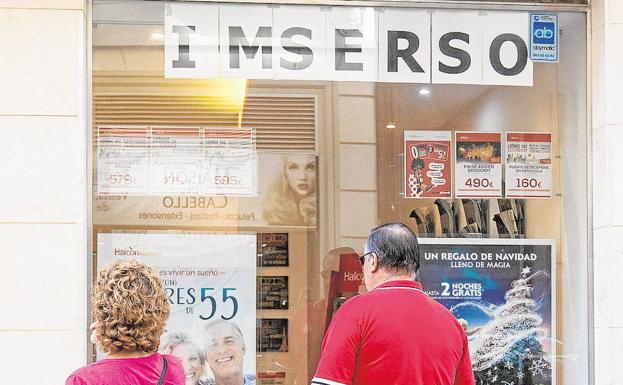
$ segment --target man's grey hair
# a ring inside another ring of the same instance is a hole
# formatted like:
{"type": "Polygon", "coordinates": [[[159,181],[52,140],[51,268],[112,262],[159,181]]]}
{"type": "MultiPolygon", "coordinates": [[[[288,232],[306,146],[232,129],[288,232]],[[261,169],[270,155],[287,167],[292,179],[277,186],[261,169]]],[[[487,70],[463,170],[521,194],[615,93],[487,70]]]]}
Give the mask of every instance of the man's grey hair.
{"type": "Polygon", "coordinates": [[[237,324],[230,321],[219,319],[206,323],[203,329],[205,333],[208,333],[208,330],[213,327],[218,325],[225,324],[231,327],[232,331],[237,335],[240,340],[240,341],[244,343],[244,339],[243,334],[241,330],[237,324]]]}
{"type": "Polygon", "coordinates": [[[372,229],[369,235],[365,245],[367,252],[374,252],[377,256],[379,266],[387,269],[399,271],[405,271],[414,275],[417,271],[419,267],[419,246],[416,235],[405,225],[401,223],[387,223],[372,229]]]}

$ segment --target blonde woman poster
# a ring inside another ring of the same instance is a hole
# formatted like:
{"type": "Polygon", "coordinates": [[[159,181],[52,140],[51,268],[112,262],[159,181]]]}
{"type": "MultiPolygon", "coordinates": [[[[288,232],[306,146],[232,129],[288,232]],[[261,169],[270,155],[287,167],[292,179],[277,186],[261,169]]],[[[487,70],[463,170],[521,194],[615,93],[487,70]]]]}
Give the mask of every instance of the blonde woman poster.
{"type": "Polygon", "coordinates": [[[262,188],[262,212],[263,218],[269,225],[280,226],[316,226],[316,163],[314,154],[286,153],[282,154],[265,154],[260,157],[261,173],[265,173],[260,182],[262,188]]]}

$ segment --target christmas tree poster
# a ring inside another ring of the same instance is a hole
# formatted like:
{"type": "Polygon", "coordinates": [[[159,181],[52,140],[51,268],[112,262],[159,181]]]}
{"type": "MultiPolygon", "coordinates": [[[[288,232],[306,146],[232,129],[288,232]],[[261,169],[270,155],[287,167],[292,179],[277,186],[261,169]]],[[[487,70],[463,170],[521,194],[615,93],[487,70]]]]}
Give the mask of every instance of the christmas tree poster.
{"type": "Polygon", "coordinates": [[[555,385],[556,330],[555,309],[555,242],[550,240],[516,239],[421,239],[421,245],[419,278],[427,294],[448,308],[464,327],[468,335],[470,354],[477,385],[555,385]]]}

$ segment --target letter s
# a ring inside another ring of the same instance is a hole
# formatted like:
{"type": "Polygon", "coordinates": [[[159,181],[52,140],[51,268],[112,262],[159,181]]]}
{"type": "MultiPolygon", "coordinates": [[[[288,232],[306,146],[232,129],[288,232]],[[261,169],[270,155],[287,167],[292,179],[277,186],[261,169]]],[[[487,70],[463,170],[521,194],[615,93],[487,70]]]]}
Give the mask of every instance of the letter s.
{"type": "Polygon", "coordinates": [[[285,69],[294,70],[302,70],[309,67],[313,61],[313,52],[310,47],[295,43],[292,39],[292,37],[297,35],[305,37],[310,40],[312,39],[312,32],[310,29],[297,27],[293,27],[285,30],[281,36],[281,43],[284,50],[301,56],[301,60],[298,62],[290,62],[280,57],[280,66],[285,69]]]}
{"type": "Polygon", "coordinates": [[[457,74],[462,73],[468,70],[471,64],[471,58],[468,52],[450,45],[451,40],[460,40],[469,43],[469,36],[467,33],[457,32],[450,32],[445,34],[440,38],[439,45],[440,50],[444,55],[458,59],[461,62],[456,66],[449,66],[439,61],[439,71],[449,74],[457,74]]]}

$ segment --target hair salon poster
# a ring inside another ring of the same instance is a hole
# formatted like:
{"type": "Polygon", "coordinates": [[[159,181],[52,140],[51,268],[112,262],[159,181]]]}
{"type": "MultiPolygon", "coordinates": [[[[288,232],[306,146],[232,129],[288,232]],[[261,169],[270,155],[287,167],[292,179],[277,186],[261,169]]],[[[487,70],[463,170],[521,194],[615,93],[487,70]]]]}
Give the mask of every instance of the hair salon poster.
{"type": "Polygon", "coordinates": [[[405,198],[446,198],[451,197],[452,191],[451,164],[451,132],[447,131],[404,131],[404,148],[405,158],[404,170],[405,174],[404,183],[405,198]]]}
{"type": "MultiPolygon", "coordinates": [[[[122,193],[99,195],[94,196],[93,222],[97,225],[177,226],[218,227],[224,228],[269,226],[288,227],[315,227],[317,215],[316,157],[313,153],[257,152],[259,195],[253,196],[187,194],[181,190],[176,193],[163,193],[159,195],[127,195],[122,193]]],[[[211,156],[217,158],[218,151],[214,150],[211,156]]]]}
{"type": "Polygon", "coordinates": [[[169,354],[178,354],[170,345],[167,350],[167,341],[191,340],[186,345],[185,355],[191,350],[205,355],[206,361],[202,376],[208,379],[215,377],[213,372],[223,371],[226,363],[209,348],[227,333],[242,337],[234,350],[234,363],[242,366],[244,374],[255,376],[256,311],[256,235],[227,235],[221,234],[143,231],[128,233],[97,233],[97,271],[111,262],[122,259],[136,259],[154,266],[160,273],[166,288],[171,310],[161,342],[160,349],[169,354]]]}
{"type": "Polygon", "coordinates": [[[555,242],[550,240],[450,239],[430,239],[421,239],[421,266],[418,273],[425,292],[450,310],[456,318],[466,321],[470,353],[477,385],[506,385],[511,384],[554,385],[556,372],[555,267],[555,242]]]}

